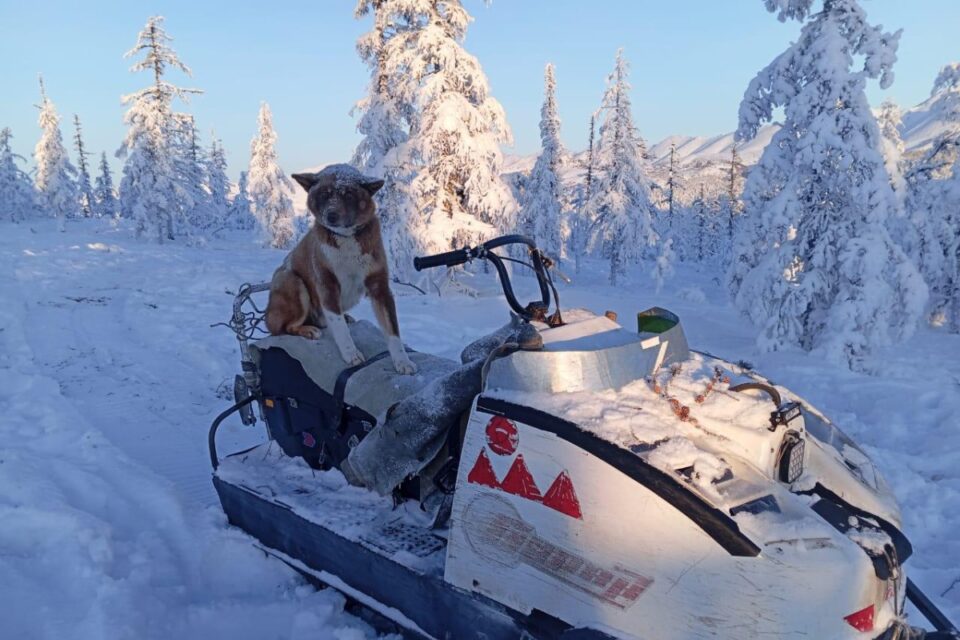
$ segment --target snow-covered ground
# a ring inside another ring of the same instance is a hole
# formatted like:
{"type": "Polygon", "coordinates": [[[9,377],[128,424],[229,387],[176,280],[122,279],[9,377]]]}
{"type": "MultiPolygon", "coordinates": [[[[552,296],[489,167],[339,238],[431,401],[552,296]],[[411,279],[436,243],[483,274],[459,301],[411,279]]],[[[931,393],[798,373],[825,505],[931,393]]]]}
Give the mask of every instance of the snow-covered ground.
{"type": "MultiPolygon", "coordinates": [[[[205,437],[210,420],[229,403],[229,386],[238,367],[236,344],[230,332],[209,325],[226,319],[238,284],[266,279],[282,258],[281,252],[261,249],[247,235],[214,242],[202,249],[140,242],[102,222],[69,222],[67,233],[57,233],[53,223],[0,224],[0,505],[0,638],[362,638],[374,634],[366,624],[343,612],[343,598],[305,586],[287,566],[263,556],[242,533],[228,527],[210,483],[205,437]]],[[[658,304],[681,315],[691,345],[730,360],[747,359],[772,380],[790,387],[822,409],[863,446],[883,471],[903,505],[906,531],[916,550],[908,566],[912,577],[956,620],[960,617],[960,428],[960,337],[924,328],[911,341],[877,356],[879,375],[869,376],[841,369],[800,352],[756,353],[753,329],[729,307],[717,274],[682,268],[659,296],[645,272],[637,272],[616,290],[606,284],[604,263],[561,290],[563,305],[615,310],[627,324],[636,311],[658,304]]],[[[414,348],[453,358],[468,341],[504,322],[507,304],[493,294],[476,298],[403,295],[397,300],[403,337],[414,348]]],[[[224,428],[222,448],[241,447],[261,440],[262,428],[242,429],[236,422],[224,428]]],[[[354,316],[373,318],[364,302],[354,316]]]]}

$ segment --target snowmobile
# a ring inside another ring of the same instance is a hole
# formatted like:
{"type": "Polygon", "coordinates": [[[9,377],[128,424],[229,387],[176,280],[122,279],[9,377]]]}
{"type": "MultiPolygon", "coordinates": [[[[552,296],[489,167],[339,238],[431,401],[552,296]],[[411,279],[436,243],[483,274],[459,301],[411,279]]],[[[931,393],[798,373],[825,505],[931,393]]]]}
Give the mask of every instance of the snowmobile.
{"type": "Polygon", "coordinates": [[[236,403],[214,419],[208,439],[215,488],[230,523],[251,535],[260,548],[290,565],[316,584],[335,588],[409,638],[520,638],[676,638],[957,639],[957,629],[906,575],[904,563],[912,552],[895,498],[872,462],[854,442],[808,402],[748,368],[689,348],[678,316],[657,307],[638,313],[636,331],[620,325],[611,313],[559,309],[553,262],[526,237],[506,236],[477,246],[414,260],[416,270],[486,260],[495,269],[512,314],[505,328],[466,347],[460,363],[413,351],[417,376],[396,375],[379,331],[362,320],[348,325],[367,362],[344,366],[331,339],[258,335],[263,316],[253,297],[268,285],[244,286],[236,297],[231,325],[240,340],[242,372],[235,380],[236,403]],[[542,298],[525,306],[518,301],[503,256],[494,250],[511,244],[525,248],[542,298]],[[220,459],[216,445],[219,425],[236,413],[244,425],[265,422],[267,441],[220,459]],[[908,625],[904,612],[907,599],[933,625],[933,632],[908,625]]]}

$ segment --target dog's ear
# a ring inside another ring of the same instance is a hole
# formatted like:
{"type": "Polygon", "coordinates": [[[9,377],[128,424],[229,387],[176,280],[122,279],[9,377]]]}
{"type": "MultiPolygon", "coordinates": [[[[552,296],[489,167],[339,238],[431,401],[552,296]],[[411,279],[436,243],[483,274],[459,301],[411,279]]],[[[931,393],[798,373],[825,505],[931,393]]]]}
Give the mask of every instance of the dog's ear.
{"type": "Polygon", "coordinates": [[[302,186],[305,191],[309,192],[312,187],[317,181],[315,174],[309,173],[298,173],[291,176],[296,182],[302,186]]]}
{"type": "Polygon", "coordinates": [[[363,188],[371,195],[373,195],[378,191],[384,186],[384,180],[378,179],[376,180],[367,180],[362,183],[363,188]]]}

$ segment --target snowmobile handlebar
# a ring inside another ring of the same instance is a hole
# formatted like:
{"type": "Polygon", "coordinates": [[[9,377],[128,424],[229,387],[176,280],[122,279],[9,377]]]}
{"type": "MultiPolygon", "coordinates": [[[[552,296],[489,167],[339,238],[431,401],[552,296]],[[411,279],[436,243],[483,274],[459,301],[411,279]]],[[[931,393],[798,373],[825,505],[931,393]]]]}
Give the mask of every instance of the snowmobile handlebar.
{"type": "Polygon", "coordinates": [[[457,266],[465,263],[471,259],[470,253],[470,249],[466,248],[424,257],[414,257],[414,267],[418,272],[426,268],[432,268],[440,266],[444,266],[448,267],[457,266]]]}
{"type": "Polygon", "coordinates": [[[484,259],[490,262],[497,271],[506,300],[515,313],[527,321],[534,320],[544,320],[550,305],[552,284],[546,270],[553,262],[542,253],[531,238],[521,235],[507,235],[492,239],[480,245],[434,255],[414,258],[414,268],[418,271],[428,268],[443,266],[449,267],[461,265],[474,259],[484,259]],[[525,306],[521,305],[516,298],[508,272],[504,264],[504,259],[491,250],[510,244],[525,244],[529,249],[533,269],[536,275],[541,295],[541,300],[532,302],[525,306]]]}

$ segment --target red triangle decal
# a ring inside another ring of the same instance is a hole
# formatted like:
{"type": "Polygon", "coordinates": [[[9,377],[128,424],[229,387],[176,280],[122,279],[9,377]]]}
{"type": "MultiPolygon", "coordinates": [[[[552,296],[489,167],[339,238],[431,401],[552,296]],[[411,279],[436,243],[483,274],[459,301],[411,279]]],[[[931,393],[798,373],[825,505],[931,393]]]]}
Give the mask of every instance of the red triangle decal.
{"type": "Polygon", "coordinates": [[[467,479],[468,483],[474,483],[493,488],[499,488],[499,483],[490,461],[482,448],[480,453],[472,469],[469,473],[467,479]]]}
{"type": "Polygon", "coordinates": [[[527,467],[522,455],[517,456],[510,468],[501,485],[501,489],[507,492],[530,500],[541,501],[542,497],[540,491],[527,467]]]}
{"type": "Polygon", "coordinates": [[[571,517],[579,519],[583,519],[579,501],[574,488],[572,481],[566,471],[562,471],[557,477],[548,490],[543,500],[544,505],[571,517]]]}

